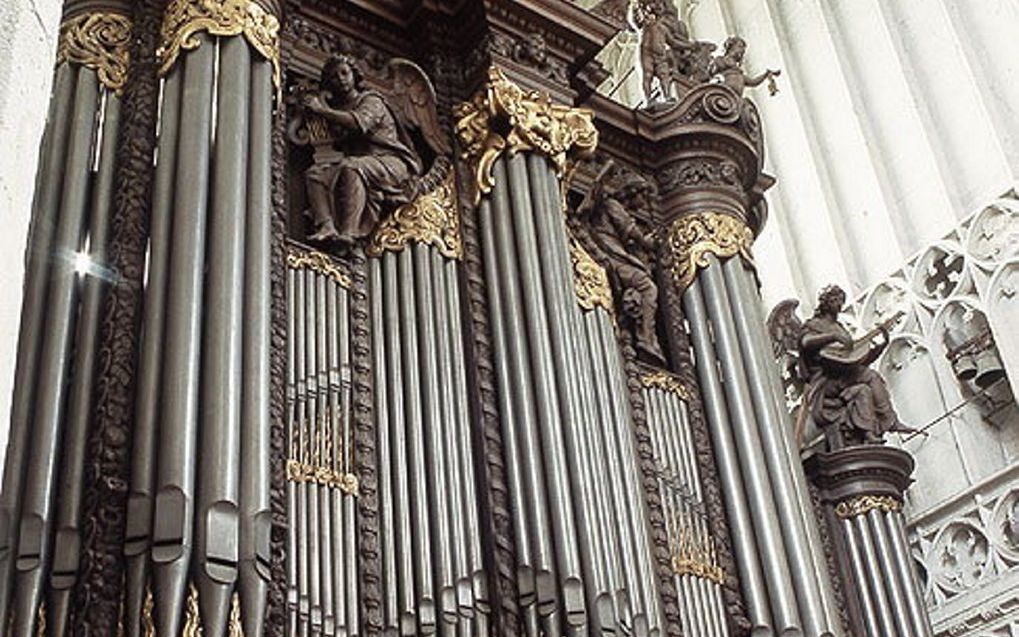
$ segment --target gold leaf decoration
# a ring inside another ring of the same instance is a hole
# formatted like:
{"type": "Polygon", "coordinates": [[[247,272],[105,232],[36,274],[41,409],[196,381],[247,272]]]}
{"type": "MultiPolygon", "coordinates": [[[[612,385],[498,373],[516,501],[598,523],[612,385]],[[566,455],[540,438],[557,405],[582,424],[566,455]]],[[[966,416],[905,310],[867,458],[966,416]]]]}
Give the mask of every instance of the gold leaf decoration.
{"type": "Polygon", "coordinates": [[[455,112],[457,118],[456,131],[463,148],[462,157],[473,165],[475,174],[475,202],[480,201],[481,196],[490,192],[494,184],[493,166],[503,151],[508,150],[511,154],[527,150],[544,154],[552,161],[560,178],[569,173],[569,155],[587,156],[593,153],[598,141],[598,133],[593,123],[594,113],[588,109],[570,107],[553,103],[550,96],[536,91],[526,91],[507,79],[500,69],[490,66],[486,84],[470,101],[457,106],[455,112]]]}
{"type": "Polygon", "coordinates": [[[160,46],[156,53],[160,64],[159,73],[164,76],[174,65],[182,50],[191,50],[200,46],[201,40],[195,36],[201,32],[224,37],[243,35],[257,52],[272,63],[274,84],[278,92],[281,88],[280,42],[280,24],[278,18],[266,10],[256,0],[171,0],[165,12],[160,35],[160,46]]]}
{"type": "Polygon", "coordinates": [[[94,70],[100,82],[110,90],[120,95],[126,85],[130,58],[129,50],[131,41],[132,21],[127,15],[113,12],[88,12],[65,19],[61,24],[57,50],[57,64],[64,62],[76,63],[94,70]]]}
{"type": "Polygon", "coordinates": [[[679,378],[665,371],[656,371],[656,372],[645,374],[641,379],[643,385],[648,388],[655,388],[662,391],[674,393],[683,400],[688,402],[692,399],[689,391],[679,378]]]}
{"type": "Polygon", "coordinates": [[[698,271],[708,265],[707,257],[710,253],[721,260],[738,254],[749,264],[753,264],[751,249],[754,237],[752,231],[743,221],[732,215],[713,212],[702,212],[682,216],[673,223],[668,232],[668,245],[672,251],[674,260],[672,267],[675,281],[682,293],[693,281],[698,271]]]}
{"type": "Polygon", "coordinates": [[[153,615],[154,609],[154,599],[150,582],[146,587],[145,595],[142,610],[142,633],[143,637],[156,637],[156,632],[153,615]]]}
{"type": "Polygon", "coordinates": [[[184,618],[185,620],[181,635],[181,637],[202,637],[203,633],[201,622],[198,599],[198,593],[193,583],[189,584],[189,591],[186,600],[184,618]]]}
{"type": "Polygon", "coordinates": [[[670,540],[670,559],[673,573],[677,575],[689,575],[713,581],[720,584],[724,582],[725,572],[718,563],[717,552],[714,540],[706,531],[696,532],[695,527],[685,516],[674,515],[668,529],[670,540]]]}
{"type": "Polygon", "coordinates": [[[442,255],[452,259],[461,259],[463,250],[453,172],[449,171],[445,178],[433,189],[419,196],[415,200],[396,209],[393,214],[379,223],[372,236],[366,251],[371,256],[381,255],[385,250],[400,251],[411,242],[417,242],[434,245],[442,255]]]}
{"type": "Polygon", "coordinates": [[[241,618],[241,611],[239,595],[235,592],[232,598],[232,603],[228,626],[228,637],[244,637],[243,628],[241,618]]]}
{"type": "Polygon", "coordinates": [[[329,277],[347,289],[351,288],[352,284],[350,277],[335,261],[328,256],[320,252],[312,250],[304,250],[290,246],[287,257],[288,267],[296,269],[307,268],[329,277]]]}
{"type": "Polygon", "coordinates": [[[37,637],[46,637],[46,605],[44,601],[38,608],[37,625],[37,637]]]}
{"type": "Polygon", "coordinates": [[[579,305],[585,310],[592,310],[600,306],[611,314],[613,311],[613,300],[607,275],[603,267],[596,262],[574,237],[569,236],[569,247],[574,277],[574,286],[579,305]]]}
{"type": "Polygon", "coordinates": [[[836,514],[842,519],[846,519],[865,514],[872,510],[877,510],[887,512],[895,512],[901,509],[902,503],[895,497],[886,495],[882,496],[866,495],[858,496],[839,502],[835,509],[836,514]]]}

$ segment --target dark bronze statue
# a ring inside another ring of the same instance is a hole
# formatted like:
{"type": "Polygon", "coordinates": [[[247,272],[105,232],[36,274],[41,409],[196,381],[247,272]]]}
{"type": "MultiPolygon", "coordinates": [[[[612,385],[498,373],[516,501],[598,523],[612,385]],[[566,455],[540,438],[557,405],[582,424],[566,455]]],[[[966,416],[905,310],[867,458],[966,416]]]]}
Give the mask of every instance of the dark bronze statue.
{"type": "Polygon", "coordinates": [[[880,324],[857,340],[837,319],[846,301],[846,294],[839,286],[831,285],[820,291],[814,316],[801,324],[795,313],[796,303],[782,302],[771,315],[768,324],[777,351],[798,353],[797,372],[803,384],[803,401],[796,427],[796,438],[801,443],[808,415],[824,433],[829,450],[836,450],[849,445],[882,443],[884,433],[891,431],[908,432],[915,431],[899,422],[883,377],[868,367],[881,355],[888,343],[888,328],[901,318],[901,313],[880,324]]]}
{"type": "Polygon", "coordinates": [[[660,101],[671,99],[674,85],[678,83],[690,86],[710,80],[709,66],[715,45],[711,43],[692,40],[686,25],[680,18],[677,10],[671,1],[650,0],[636,5],[634,11],[635,24],[641,30],[640,58],[643,75],[643,90],[646,102],[651,103],[654,92],[654,80],[658,80],[660,91],[660,101]]]}
{"type": "Polygon", "coordinates": [[[442,136],[435,109],[434,90],[421,69],[409,61],[396,59],[390,63],[390,90],[385,93],[365,88],[362,74],[352,56],[341,54],[330,57],[323,66],[319,87],[304,91],[297,101],[298,114],[290,124],[291,140],[314,146],[313,164],[304,172],[309,207],[306,213],[313,225],[308,241],[347,248],[370,235],[383,217],[396,206],[411,201],[436,180],[426,173],[424,154],[443,155],[450,152],[448,141],[442,136]],[[419,132],[426,148],[415,145],[413,131],[419,132]]]}
{"type": "Polygon", "coordinates": [[[642,229],[631,211],[648,211],[655,193],[654,185],[635,173],[621,173],[610,160],[599,174],[584,200],[578,207],[576,213],[605,263],[623,324],[632,331],[635,346],[640,357],[650,364],[663,366],[664,360],[657,336],[656,323],[658,289],[649,265],[655,246],[648,233],[642,229]]]}
{"type": "Polygon", "coordinates": [[[745,74],[742,65],[747,46],[745,40],[738,36],[731,36],[725,41],[722,54],[713,58],[710,65],[709,72],[711,76],[720,78],[722,84],[728,86],[741,95],[747,86],[755,87],[767,80],[770,94],[776,94],[778,89],[774,79],[782,74],[780,70],[767,70],[756,76],[749,76],[745,74]]]}

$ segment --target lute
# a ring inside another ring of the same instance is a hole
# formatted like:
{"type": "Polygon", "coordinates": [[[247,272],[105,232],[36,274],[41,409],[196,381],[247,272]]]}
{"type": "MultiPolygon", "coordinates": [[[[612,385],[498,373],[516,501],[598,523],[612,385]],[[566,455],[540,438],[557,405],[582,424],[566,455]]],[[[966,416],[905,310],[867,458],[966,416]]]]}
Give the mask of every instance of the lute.
{"type": "Polygon", "coordinates": [[[853,344],[848,348],[839,343],[832,343],[822,348],[819,353],[819,357],[826,363],[832,363],[839,366],[851,366],[860,364],[870,355],[872,339],[880,333],[887,330],[905,316],[905,312],[901,310],[894,315],[878,324],[858,339],[854,340],[853,344]]]}

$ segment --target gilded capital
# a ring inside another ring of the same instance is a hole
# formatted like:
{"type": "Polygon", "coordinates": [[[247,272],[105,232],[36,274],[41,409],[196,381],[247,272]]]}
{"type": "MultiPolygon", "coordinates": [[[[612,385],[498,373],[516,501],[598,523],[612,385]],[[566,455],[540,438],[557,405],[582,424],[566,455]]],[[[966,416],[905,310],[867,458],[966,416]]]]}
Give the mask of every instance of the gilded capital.
{"type": "Polygon", "coordinates": [[[672,251],[672,266],[674,281],[682,292],[692,283],[700,269],[708,265],[707,255],[713,255],[719,259],[723,259],[739,255],[749,264],[753,263],[751,249],[754,237],[753,233],[743,220],[729,214],[713,212],[699,212],[681,216],[673,222],[668,231],[667,240],[668,249],[672,251]]]}
{"type": "Polygon", "coordinates": [[[585,310],[592,310],[600,306],[611,314],[613,310],[613,302],[611,289],[605,269],[594,260],[572,235],[569,239],[569,248],[573,271],[574,287],[579,305],[585,310]]]}
{"type": "Polygon", "coordinates": [[[598,142],[598,133],[593,123],[593,112],[588,109],[570,107],[553,103],[549,95],[534,91],[526,91],[506,78],[502,71],[495,67],[490,67],[486,84],[470,101],[456,107],[456,132],[463,148],[461,155],[474,167],[476,187],[475,200],[480,200],[481,196],[490,192],[494,184],[493,166],[500,155],[505,151],[512,153],[527,151],[542,153],[552,161],[560,178],[568,172],[570,153],[582,156],[592,154],[598,142]]]}
{"type": "Polygon", "coordinates": [[[195,35],[205,32],[211,35],[225,37],[243,35],[257,52],[272,63],[274,83],[278,91],[281,85],[280,44],[280,24],[279,19],[254,0],[171,0],[165,12],[160,35],[160,46],[157,51],[160,75],[166,75],[174,65],[182,50],[191,50],[197,48],[201,42],[195,35]]]}
{"type": "Polygon", "coordinates": [[[396,209],[393,214],[379,223],[367,247],[367,253],[371,256],[378,256],[387,250],[400,251],[413,241],[433,245],[445,256],[454,259],[461,259],[463,250],[454,178],[451,170],[439,185],[410,202],[396,209]]]}
{"type": "Polygon", "coordinates": [[[82,65],[95,71],[100,82],[108,89],[120,95],[126,85],[130,56],[129,52],[131,40],[132,22],[131,18],[123,13],[105,11],[81,13],[66,19],[61,23],[57,51],[57,63],[68,62],[82,65]]]}
{"type": "Polygon", "coordinates": [[[850,498],[838,503],[835,508],[836,515],[842,519],[846,519],[866,514],[870,511],[875,510],[886,512],[891,512],[900,511],[902,504],[897,498],[887,495],[878,496],[872,495],[863,495],[850,498]]]}

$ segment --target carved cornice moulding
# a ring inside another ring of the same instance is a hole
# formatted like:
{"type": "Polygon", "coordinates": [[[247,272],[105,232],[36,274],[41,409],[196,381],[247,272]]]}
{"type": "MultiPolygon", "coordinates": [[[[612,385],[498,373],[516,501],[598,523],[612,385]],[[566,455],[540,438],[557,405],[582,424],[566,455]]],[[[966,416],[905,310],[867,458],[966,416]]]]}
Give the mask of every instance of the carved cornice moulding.
{"type": "Polygon", "coordinates": [[[593,123],[594,113],[587,109],[570,107],[553,103],[549,95],[533,91],[526,92],[507,78],[498,67],[489,67],[487,82],[471,101],[458,105],[455,110],[457,136],[462,146],[461,157],[473,167],[475,179],[475,203],[494,186],[493,166],[503,152],[515,153],[525,151],[537,152],[549,158],[561,178],[567,174],[573,156],[590,156],[597,145],[598,133],[593,123]]]}
{"type": "Polygon", "coordinates": [[[65,62],[79,64],[95,71],[99,80],[104,86],[118,95],[122,95],[127,79],[130,55],[132,20],[126,13],[115,11],[84,12],[66,18],[61,22],[57,51],[56,64],[65,62]]]}
{"type": "Polygon", "coordinates": [[[451,170],[439,185],[411,202],[396,209],[392,215],[384,219],[375,230],[366,251],[369,256],[379,256],[386,250],[400,251],[412,242],[434,245],[443,256],[458,260],[462,258],[463,250],[455,183],[451,170]]]}
{"type": "MultiPolygon", "coordinates": [[[[806,459],[804,463],[808,476],[820,489],[822,501],[833,507],[858,499],[862,502],[867,498],[890,498],[901,504],[903,494],[911,482],[910,476],[915,465],[911,454],[894,447],[874,444],[852,446],[830,453],[820,452],[806,459]]],[[[848,504],[842,509],[847,510],[848,504]]]]}
{"type": "Polygon", "coordinates": [[[170,0],[165,13],[161,31],[160,45],[156,52],[159,63],[159,73],[164,76],[172,69],[182,50],[193,50],[202,44],[196,35],[203,32],[216,36],[226,37],[243,35],[254,49],[273,64],[273,81],[278,91],[281,86],[282,75],[280,59],[280,20],[256,0],[170,0]]]}
{"type": "Polygon", "coordinates": [[[708,265],[707,255],[713,255],[720,260],[739,255],[749,267],[754,265],[751,250],[754,238],[753,233],[744,221],[730,214],[706,211],[681,216],[672,223],[667,233],[667,247],[673,252],[672,269],[674,281],[681,293],[693,282],[700,270],[708,265]]]}

